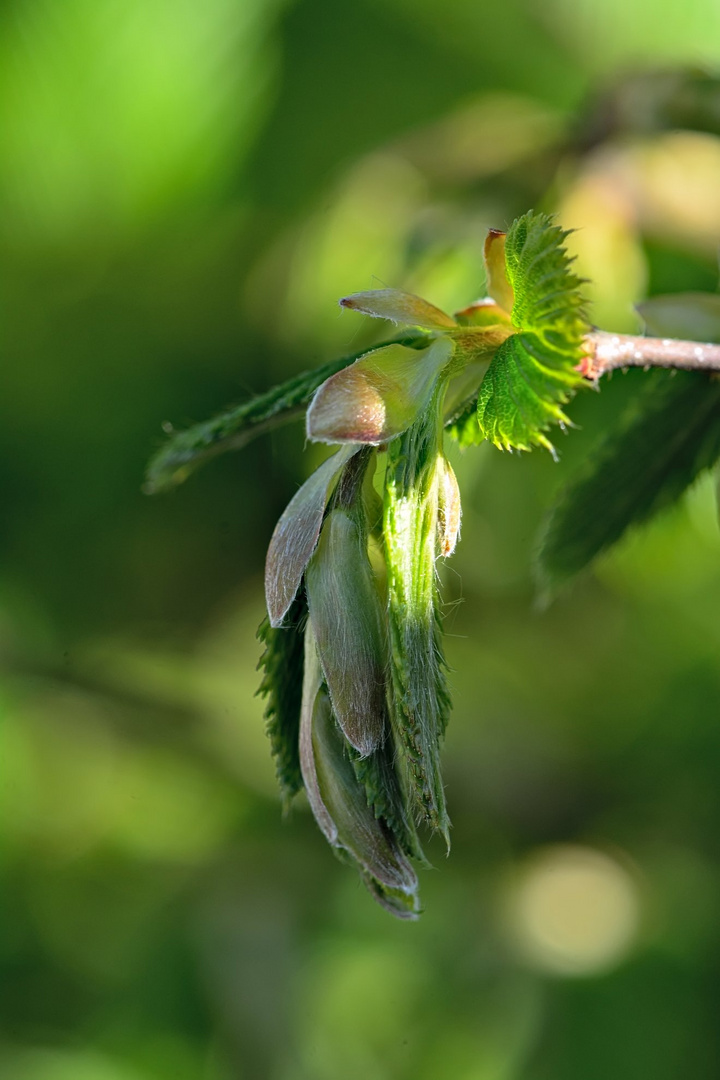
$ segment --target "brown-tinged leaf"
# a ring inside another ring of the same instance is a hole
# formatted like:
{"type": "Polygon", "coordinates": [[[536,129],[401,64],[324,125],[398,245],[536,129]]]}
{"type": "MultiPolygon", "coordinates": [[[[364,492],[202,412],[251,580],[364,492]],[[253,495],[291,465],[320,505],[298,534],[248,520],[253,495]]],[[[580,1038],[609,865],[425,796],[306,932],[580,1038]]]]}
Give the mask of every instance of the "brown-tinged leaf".
{"type": "Polygon", "coordinates": [[[290,502],[276,525],[267,553],[265,571],[265,592],[270,625],[277,628],[281,625],[297,593],[303,575],[317,543],[327,503],[343,467],[360,447],[349,445],[344,447],[320,466],[299,490],[290,502]]]}

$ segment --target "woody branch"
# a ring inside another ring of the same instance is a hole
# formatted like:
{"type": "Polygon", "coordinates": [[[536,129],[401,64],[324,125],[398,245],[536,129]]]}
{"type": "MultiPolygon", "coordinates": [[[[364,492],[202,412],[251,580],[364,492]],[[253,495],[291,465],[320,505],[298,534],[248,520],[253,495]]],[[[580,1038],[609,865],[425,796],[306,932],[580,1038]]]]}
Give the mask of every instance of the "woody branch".
{"type": "Polygon", "coordinates": [[[619,334],[600,331],[593,331],[584,337],[584,357],[577,369],[588,379],[595,380],[615,369],[631,367],[658,367],[699,371],[720,372],[720,344],[700,343],[670,338],[658,338],[619,334]]]}

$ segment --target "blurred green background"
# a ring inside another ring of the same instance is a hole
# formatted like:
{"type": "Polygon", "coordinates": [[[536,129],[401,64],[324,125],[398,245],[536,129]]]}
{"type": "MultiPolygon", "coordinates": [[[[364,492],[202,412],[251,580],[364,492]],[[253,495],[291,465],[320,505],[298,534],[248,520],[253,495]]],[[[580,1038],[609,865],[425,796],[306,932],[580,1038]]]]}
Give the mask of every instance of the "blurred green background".
{"type": "Polygon", "coordinates": [[[541,452],[514,458],[485,447],[454,458],[464,497],[463,543],[444,573],[455,710],[445,752],[454,851],[421,876],[425,911],[418,925],[399,924],[374,905],[355,876],[335,860],[302,801],[283,821],[256,690],[263,553],[280,510],[320,458],[297,425],[216,461],[169,497],[142,495],[143,468],[167,424],[182,426],[305,368],[380,340],[383,329],[335,306],[339,295],[383,285],[407,288],[453,310],[483,293],[482,236],[530,207],[558,212],[592,287],[593,319],[607,329],[634,330],[633,303],[657,292],[717,288],[720,197],[720,10],[715,0],[545,0],[355,0],[12,0],[0,9],[2,364],[0,372],[0,672],[2,844],[0,851],[0,1076],[5,1080],[505,1080],[709,1080],[720,1075],[720,547],[710,478],[680,506],[627,543],[545,613],[535,608],[531,569],[535,533],[551,497],[643,376],[616,376],[599,395],[583,394],[571,407],[579,429],[560,441],[561,464],[541,452]]]}

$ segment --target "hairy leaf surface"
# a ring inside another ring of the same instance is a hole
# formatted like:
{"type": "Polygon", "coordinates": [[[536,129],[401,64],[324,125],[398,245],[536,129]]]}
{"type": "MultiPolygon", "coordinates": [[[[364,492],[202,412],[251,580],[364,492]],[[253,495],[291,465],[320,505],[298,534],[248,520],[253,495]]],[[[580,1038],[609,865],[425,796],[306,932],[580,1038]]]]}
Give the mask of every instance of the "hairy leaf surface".
{"type": "Polygon", "coordinates": [[[439,745],[446,727],[450,703],[446,681],[434,564],[438,553],[438,464],[442,426],[442,393],[438,393],[423,417],[388,447],[384,508],[384,532],[388,589],[388,616],[390,640],[392,701],[391,724],[400,753],[403,784],[427,823],[449,840],[449,824],[440,767],[439,745]]]}
{"type": "Polygon", "coordinates": [[[507,275],[514,297],[511,321],[518,332],[500,345],[483,381],[478,400],[478,417],[481,433],[499,448],[529,450],[534,444],[553,449],[544,432],[553,424],[570,423],[561,408],[584,381],[575,369],[582,356],[582,339],[588,328],[583,315],[582,281],[572,272],[571,262],[563,245],[567,233],[554,225],[546,215],[530,212],[514,222],[505,239],[505,252],[507,275]]]}

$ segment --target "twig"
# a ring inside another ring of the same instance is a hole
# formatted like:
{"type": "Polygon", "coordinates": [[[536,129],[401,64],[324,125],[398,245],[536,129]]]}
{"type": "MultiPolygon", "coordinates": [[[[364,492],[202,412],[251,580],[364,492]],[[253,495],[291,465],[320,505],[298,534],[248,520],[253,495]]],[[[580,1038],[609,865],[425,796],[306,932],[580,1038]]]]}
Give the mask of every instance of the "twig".
{"type": "Polygon", "coordinates": [[[594,331],[584,338],[585,355],[578,369],[587,379],[596,380],[614,369],[630,367],[659,367],[699,371],[720,372],[720,344],[699,343],[671,338],[655,338],[594,331]]]}

